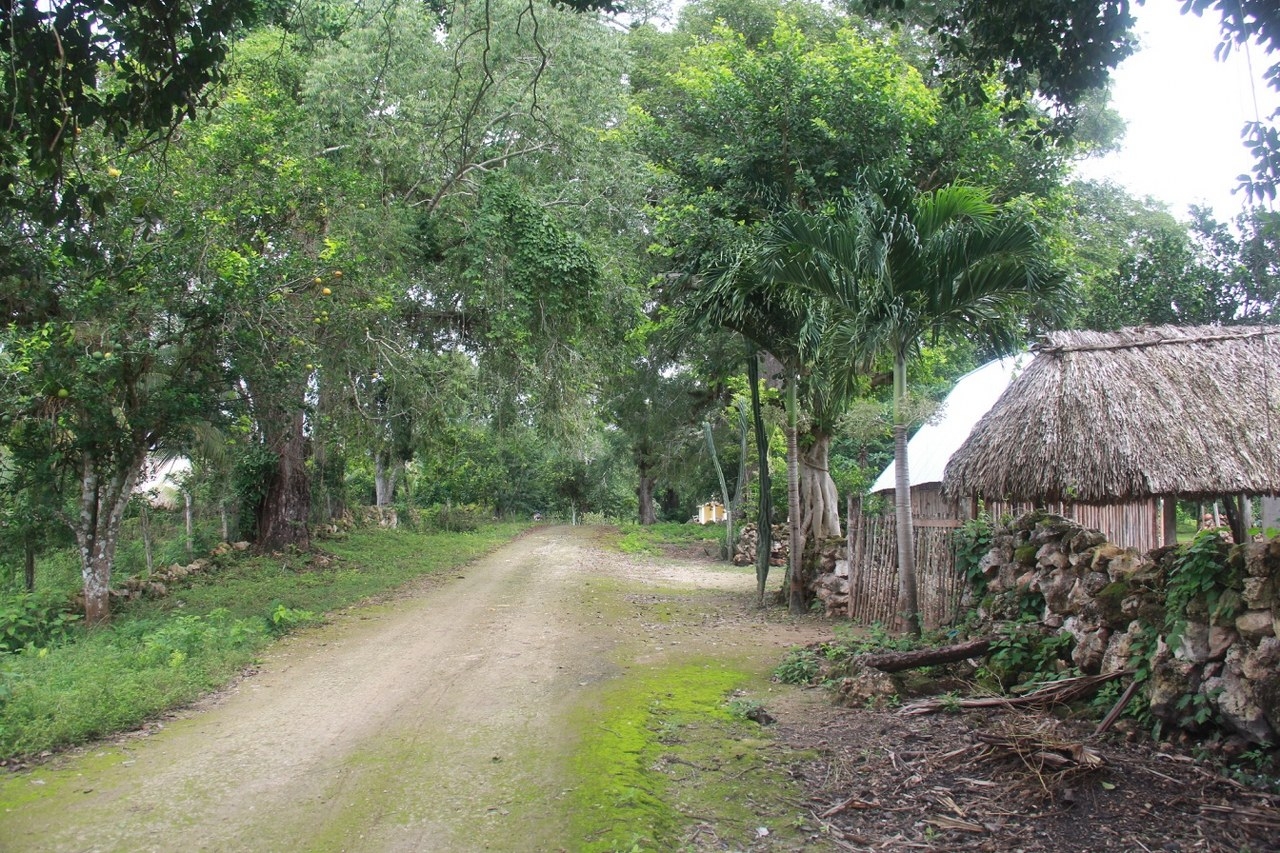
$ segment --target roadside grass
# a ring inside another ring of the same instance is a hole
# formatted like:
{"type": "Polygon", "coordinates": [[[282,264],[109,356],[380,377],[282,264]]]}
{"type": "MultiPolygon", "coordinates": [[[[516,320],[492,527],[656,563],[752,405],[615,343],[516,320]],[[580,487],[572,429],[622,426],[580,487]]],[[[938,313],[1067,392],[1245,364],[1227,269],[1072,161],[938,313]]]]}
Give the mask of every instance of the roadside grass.
{"type": "Polygon", "coordinates": [[[629,522],[618,526],[617,536],[613,544],[621,552],[633,555],[660,556],[665,553],[664,546],[684,546],[702,543],[720,544],[724,537],[724,527],[718,524],[705,526],[693,523],[663,522],[652,525],[645,525],[629,522]]]}
{"type": "Polygon", "coordinates": [[[109,627],[89,632],[77,627],[62,643],[0,656],[0,760],[34,756],[135,727],[171,708],[182,706],[223,685],[252,663],[269,643],[294,628],[324,620],[323,614],[391,591],[420,576],[450,572],[513,538],[527,523],[487,524],[472,534],[374,529],[357,531],[344,538],[322,541],[316,554],[253,557],[234,553],[215,558],[216,570],[173,588],[164,599],[137,602],[117,608],[109,627]]]}
{"type": "Polygon", "coordinates": [[[603,690],[598,706],[583,710],[584,718],[576,722],[584,734],[572,763],[579,784],[569,796],[570,838],[582,853],[642,853],[682,849],[702,821],[714,825],[717,839],[729,849],[749,849],[764,833],[800,844],[807,833],[804,818],[788,804],[798,799],[795,784],[787,772],[792,760],[759,725],[744,718],[744,709],[753,704],[738,691],[754,681],[747,673],[726,668],[718,661],[693,661],[653,668],[603,690]]]}

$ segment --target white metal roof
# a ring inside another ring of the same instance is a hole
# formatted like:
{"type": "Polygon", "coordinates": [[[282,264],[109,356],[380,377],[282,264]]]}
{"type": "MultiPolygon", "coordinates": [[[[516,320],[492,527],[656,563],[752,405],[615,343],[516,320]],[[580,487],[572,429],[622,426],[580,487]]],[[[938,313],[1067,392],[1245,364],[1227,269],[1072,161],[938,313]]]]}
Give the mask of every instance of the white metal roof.
{"type": "MultiPolygon", "coordinates": [[[[1017,373],[1030,361],[1031,355],[1027,353],[990,362],[962,376],[943,402],[938,414],[934,420],[922,426],[908,442],[908,471],[911,486],[941,482],[946,464],[968,437],[975,424],[994,405],[1017,373]]],[[[872,485],[870,492],[892,491],[895,487],[894,465],[892,461],[872,485]]]]}

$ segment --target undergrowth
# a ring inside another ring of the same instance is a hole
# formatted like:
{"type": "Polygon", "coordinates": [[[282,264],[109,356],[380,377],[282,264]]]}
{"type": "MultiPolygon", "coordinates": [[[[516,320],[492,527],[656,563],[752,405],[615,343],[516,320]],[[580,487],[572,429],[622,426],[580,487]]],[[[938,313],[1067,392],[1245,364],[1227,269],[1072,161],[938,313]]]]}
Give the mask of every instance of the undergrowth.
{"type": "Polygon", "coordinates": [[[672,545],[677,546],[705,542],[718,543],[723,540],[724,530],[722,525],[701,525],[689,523],[665,522],[651,525],[628,523],[619,525],[615,546],[621,552],[634,555],[661,556],[664,552],[664,546],[672,545]]]}

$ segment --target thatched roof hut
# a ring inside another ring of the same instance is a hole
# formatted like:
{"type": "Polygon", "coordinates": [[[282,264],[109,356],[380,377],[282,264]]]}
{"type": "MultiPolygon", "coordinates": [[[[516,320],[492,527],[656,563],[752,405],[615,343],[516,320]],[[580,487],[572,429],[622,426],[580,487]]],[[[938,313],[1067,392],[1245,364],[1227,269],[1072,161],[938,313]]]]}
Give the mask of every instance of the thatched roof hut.
{"type": "Polygon", "coordinates": [[[944,491],[950,495],[1026,501],[1078,501],[1102,505],[1165,495],[1189,498],[1280,493],[1280,326],[1190,327],[1158,326],[1106,332],[1054,332],[1032,350],[1037,354],[949,461],[944,476],[944,491]]]}

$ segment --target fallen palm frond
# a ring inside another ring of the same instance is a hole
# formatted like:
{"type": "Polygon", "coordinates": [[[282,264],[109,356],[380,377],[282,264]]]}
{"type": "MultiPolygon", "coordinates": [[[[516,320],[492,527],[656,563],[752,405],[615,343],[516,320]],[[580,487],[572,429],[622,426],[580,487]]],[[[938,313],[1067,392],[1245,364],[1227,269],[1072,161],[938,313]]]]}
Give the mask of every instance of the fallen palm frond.
{"type": "Polygon", "coordinates": [[[1091,694],[1102,684],[1115,679],[1134,674],[1130,669],[1103,674],[1079,676],[1058,681],[1044,682],[1040,688],[1021,696],[995,696],[960,699],[952,697],[936,697],[911,703],[902,707],[899,713],[907,716],[934,713],[944,710],[979,708],[1046,708],[1075,701],[1091,694]]]}

